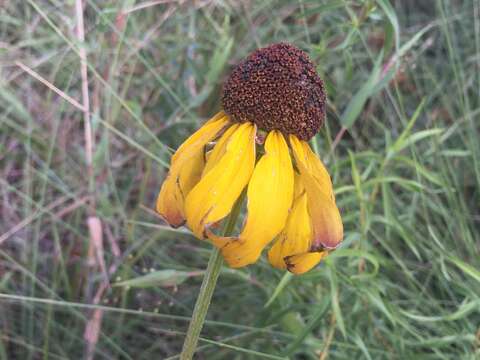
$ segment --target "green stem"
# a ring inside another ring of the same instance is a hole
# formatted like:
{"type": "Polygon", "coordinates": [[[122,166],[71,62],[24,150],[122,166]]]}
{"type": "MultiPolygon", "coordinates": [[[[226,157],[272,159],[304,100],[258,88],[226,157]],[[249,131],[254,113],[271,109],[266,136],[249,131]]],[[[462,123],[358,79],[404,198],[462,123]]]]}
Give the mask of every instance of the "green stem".
{"type": "MultiPolygon", "coordinates": [[[[183,346],[180,360],[191,360],[195,352],[198,341],[213,294],[221,269],[223,263],[223,259],[219,251],[216,247],[211,253],[209,261],[195,306],[191,320],[183,346]]],[[[226,236],[230,236],[233,232],[238,217],[240,212],[240,206],[243,195],[237,202],[228,219],[225,224],[223,235],[226,236]]]]}

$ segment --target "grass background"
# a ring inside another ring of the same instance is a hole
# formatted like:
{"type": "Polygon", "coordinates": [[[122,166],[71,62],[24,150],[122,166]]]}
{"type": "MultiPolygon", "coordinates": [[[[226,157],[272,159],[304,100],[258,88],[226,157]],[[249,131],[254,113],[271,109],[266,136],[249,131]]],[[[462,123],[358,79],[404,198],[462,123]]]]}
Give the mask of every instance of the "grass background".
{"type": "Polygon", "coordinates": [[[472,0],[207,1],[84,1],[84,42],[77,36],[76,0],[0,1],[0,359],[177,359],[211,247],[194,239],[185,229],[171,230],[151,211],[171,153],[200,123],[218,111],[221,83],[233,65],[257,47],[286,40],[309,52],[329,91],[328,123],[311,143],[332,173],[345,228],[345,243],[326,261],[306,275],[294,277],[271,268],[264,258],[255,265],[238,270],[223,269],[197,352],[198,359],[475,359],[480,357],[480,120],[480,2],[472,0]],[[82,87],[88,80],[89,115],[94,141],[90,171],[88,165],[89,147],[85,145],[82,87]],[[81,57],[85,50],[89,77],[82,79],[81,57]],[[151,275],[125,287],[107,285],[151,275]]]}

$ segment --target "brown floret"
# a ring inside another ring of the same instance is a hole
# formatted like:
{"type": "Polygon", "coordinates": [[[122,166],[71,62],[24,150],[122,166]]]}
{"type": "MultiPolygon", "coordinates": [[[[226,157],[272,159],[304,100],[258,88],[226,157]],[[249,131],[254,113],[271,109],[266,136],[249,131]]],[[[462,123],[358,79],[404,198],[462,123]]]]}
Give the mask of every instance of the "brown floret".
{"type": "Polygon", "coordinates": [[[267,131],[278,129],[284,134],[294,134],[303,140],[308,140],[316,134],[324,122],[326,94],[323,82],[317,74],[314,65],[305,52],[287,43],[278,43],[257,50],[236,66],[224,85],[222,100],[224,111],[235,121],[239,122],[252,121],[261,129],[267,131]]]}

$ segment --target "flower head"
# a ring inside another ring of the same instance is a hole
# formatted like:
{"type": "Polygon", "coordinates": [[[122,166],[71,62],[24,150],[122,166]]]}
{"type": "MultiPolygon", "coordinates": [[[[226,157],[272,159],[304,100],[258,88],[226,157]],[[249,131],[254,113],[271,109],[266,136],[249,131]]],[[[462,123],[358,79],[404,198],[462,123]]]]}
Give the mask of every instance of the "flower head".
{"type": "Polygon", "coordinates": [[[330,176],[321,161],[310,148],[307,142],[319,129],[325,118],[325,95],[324,86],[307,54],[291,45],[282,43],[257,50],[235,68],[224,86],[222,101],[224,110],[217,114],[184,142],[172,157],[170,170],[158,196],[156,210],[173,226],[187,225],[199,239],[208,239],[220,249],[225,260],[231,267],[241,267],[256,262],[264,249],[270,245],[267,257],[273,266],[299,274],[308,271],[341,242],[343,237],[343,227],[340,214],[336,205],[330,176]],[[240,235],[227,237],[216,234],[213,226],[229,214],[245,188],[247,188],[247,214],[240,235]],[[267,133],[265,139],[260,139],[260,131],[267,133]],[[208,150],[212,141],[215,146],[208,150]]]}
{"type": "Polygon", "coordinates": [[[279,130],[285,135],[294,134],[302,140],[308,140],[316,134],[324,121],[326,96],[323,82],[317,74],[314,65],[310,60],[305,52],[289,44],[279,43],[255,51],[235,68],[224,85],[222,101],[224,111],[230,116],[233,121],[242,122],[250,121],[254,123],[261,129],[268,131],[279,130]]]}

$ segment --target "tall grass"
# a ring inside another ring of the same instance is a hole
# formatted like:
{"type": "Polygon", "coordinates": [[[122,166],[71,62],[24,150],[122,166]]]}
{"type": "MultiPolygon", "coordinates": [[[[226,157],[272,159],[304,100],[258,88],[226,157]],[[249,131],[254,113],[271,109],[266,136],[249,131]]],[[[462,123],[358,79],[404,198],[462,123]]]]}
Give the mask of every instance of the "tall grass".
{"type": "Polygon", "coordinates": [[[240,270],[223,269],[197,352],[199,359],[327,359],[417,359],[473,359],[480,356],[480,3],[474,0],[378,1],[185,1],[181,2],[84,1],[85,43],[80,42],[76,32],[75,1],[31,0],[5,2],[0,10],[0,199],[0,359],[77,359],[83,356],[98,359],[176,359],[179,353],[211,247],[194,239],[187,230],[167,228],[151,210],[173,149],[206,118],[218,111],[221,83],[233,65],[258,46],[286,40],[308,51],[327,83],[329,95],[328,124],[311,142],[332,173],[346,234],[343,245],[315,270],[298,278],[271,268],[264,258],[257,264],[240,270]],[[89,112],[94,141],[91,177],[87,170],[82,104],[81,48],[87,53],[89,112]],[[102,230],[88,228],[87,218],[100,218],[102,230]],[[103,249],[92,243],[101,234],[103,249]]]}

